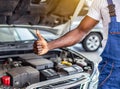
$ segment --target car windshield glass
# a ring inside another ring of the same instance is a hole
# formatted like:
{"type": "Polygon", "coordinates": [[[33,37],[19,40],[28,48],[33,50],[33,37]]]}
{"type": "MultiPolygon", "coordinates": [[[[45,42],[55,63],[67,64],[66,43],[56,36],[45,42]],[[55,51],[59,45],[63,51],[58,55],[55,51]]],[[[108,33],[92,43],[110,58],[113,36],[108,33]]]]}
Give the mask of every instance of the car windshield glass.
{"type": "Polygon", "coordinates": [[[9,42],[20,41],[24,41],[29,40],[27,41],[31,40],[35,40],[36,39],[34,35],[33,35],[31,31],[30,31],[26,28],[0,28],[0,42],[9,42]]]}

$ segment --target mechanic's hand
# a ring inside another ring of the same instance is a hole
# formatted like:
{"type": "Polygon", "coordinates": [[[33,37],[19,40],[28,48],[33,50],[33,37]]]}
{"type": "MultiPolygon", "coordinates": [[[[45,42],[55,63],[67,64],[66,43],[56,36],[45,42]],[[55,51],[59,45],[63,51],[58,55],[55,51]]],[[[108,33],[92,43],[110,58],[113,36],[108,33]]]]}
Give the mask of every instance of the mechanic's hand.
{"type": "Polygon", "coordinates": [[[33,47],[34,53],[36,53],[38,55],[42,55],[48,52],[49,48],[48,50],[48,44],[46,40],[42,37],[39,31],[40,30],[36,30],[36,34],[38,38],[38,40],[34,42],[33,47]]]}

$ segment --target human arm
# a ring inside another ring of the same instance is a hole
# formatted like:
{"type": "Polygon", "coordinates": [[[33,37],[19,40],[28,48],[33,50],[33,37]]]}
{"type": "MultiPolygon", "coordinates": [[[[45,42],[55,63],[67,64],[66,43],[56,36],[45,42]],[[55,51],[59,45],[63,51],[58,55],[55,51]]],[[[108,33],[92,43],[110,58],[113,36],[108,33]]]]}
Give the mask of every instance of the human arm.
{"type": "Polygon", "coordinates": [[[35,41],[34,46],[34,52],[39,55],[42,55],[46,53],[50,50],[57,48],[66,47],[71,46],[77,43],[83,39],[86,35],[98,22],[98,21],[88,16],[86,16],[81,22],[78,27],[72,30],[61,37],[55,40],[51,41],[47,43],[44,39],[39,33],[37,33],[39,40],[37,41],[35,41]]]}

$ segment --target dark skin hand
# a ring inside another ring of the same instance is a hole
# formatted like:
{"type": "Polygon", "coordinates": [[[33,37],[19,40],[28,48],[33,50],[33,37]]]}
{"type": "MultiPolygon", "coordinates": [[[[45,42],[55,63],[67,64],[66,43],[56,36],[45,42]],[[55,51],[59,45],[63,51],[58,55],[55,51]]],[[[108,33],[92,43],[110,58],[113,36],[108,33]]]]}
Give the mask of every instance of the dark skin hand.
{"type": "Polygon", "coordinates": [[[57,39],[47,43],[38,31],[36,33],[38,37],[38,40],[34,42],[33,46],[34,52],[38,55],[42,55],[46,53],[50,50],[57,48],[66,47],[71,46],[81,41],[86,35],[99,21],[96,20],[88,16],[86,16],[81,22],[78,27],[71,31],[67,33],[61,37],[57,39]]]}

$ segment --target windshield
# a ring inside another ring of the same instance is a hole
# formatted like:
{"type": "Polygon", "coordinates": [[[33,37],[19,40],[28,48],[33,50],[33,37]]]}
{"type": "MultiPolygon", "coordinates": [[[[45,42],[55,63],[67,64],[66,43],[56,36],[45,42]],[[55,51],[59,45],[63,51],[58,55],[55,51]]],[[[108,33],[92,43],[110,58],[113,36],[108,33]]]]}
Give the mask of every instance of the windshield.
{"type": "Polygon", "coordinates": [[[31,40],[35,40],[36,39],[32,32],[30,31],[28,30],[30,29],[24,28],[11,28],[5,27],[7,28],[0,28],[0,42],[8,42],[21,41],[31,40]]]}

